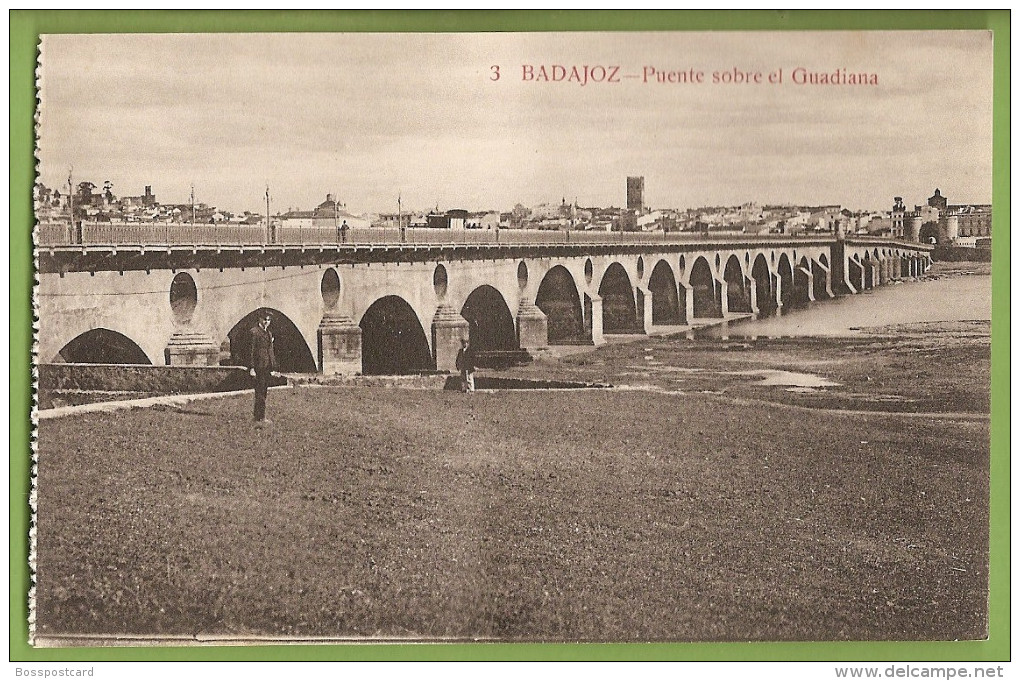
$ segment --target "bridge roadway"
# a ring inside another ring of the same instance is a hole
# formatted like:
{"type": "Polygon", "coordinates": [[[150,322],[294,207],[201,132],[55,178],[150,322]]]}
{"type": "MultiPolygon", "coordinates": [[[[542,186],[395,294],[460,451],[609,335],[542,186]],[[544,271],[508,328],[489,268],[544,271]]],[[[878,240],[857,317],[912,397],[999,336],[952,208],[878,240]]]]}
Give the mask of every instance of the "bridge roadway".
{"type": "Polygon", "coordinates": [[[601,344],[608,333],[646,333],[661,325],[677,326],[738,312],[755,313],[861,291],[922,274],[930,265],[931,246],[889,239],[728,235],[707,237],[684,234],[556,233],[539,235],[502,229],[498,235],[435,234],[431,241],[416,233],[413,242],[267,243],[47,244],[36,248],[39,361],[188,365],[245,364],[254,318],[265,309],[273,310],[278,359],[284,371],[369,374],[451,370],[461,336],[469,336],[481,352],[535,351],[556,344],[601,344]]]}

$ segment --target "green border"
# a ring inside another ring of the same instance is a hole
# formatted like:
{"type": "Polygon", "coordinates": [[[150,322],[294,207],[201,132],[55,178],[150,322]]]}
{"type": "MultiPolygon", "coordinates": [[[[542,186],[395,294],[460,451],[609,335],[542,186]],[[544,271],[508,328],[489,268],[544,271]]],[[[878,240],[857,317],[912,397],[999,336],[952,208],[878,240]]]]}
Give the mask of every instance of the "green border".
{"type": "Polygon", "coordinates": [[[1010,55],[1010,14],[1008,10],[942,11],[504,11],[354,11],[338,12],[316,11],[10,11],[10,452],[10,661],[359,660],[744,660],[1001,661],[1010,659],[1009,375],[1010,55]],[[27,645],[27,540],[30,516],[28,505],[30,462],[29,439],[32,257],[31,252],[31,189],[34,178],[33,144],[34,74],[37,40],[40,33],[318,31],[388,31],[393,32],[653,30],[924,30],[983,29],[994,31],[993,191],[994,219],[992,359],[992,403],[990,639],[977,642],[878,642],[658,644],[418,644],[168,648],[164,647],[33,649],[27,645]]]}

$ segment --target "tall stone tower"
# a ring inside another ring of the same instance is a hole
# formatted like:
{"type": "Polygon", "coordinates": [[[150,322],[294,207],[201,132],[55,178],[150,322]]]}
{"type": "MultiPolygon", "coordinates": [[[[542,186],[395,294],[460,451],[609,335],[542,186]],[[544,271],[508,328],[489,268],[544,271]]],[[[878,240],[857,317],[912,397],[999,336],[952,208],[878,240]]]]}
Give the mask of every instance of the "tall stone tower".
{"type": "Polygon", "coordinates": [[[928,206],[939,209],[941,215],[941,212],[947,211],[948,201],[947,197],[943,196],[938,188],[936,188],[933,196],[928,198],[928,206]]]}
{"type": "Polygon", "coordinates": [[[629,176],[627,179],[627,209],[640,212],[644,209],[644,202],[643,198],[644,190],[644,177],[629,176]]]}
{"type": "Polygon", "coordinates": [[[903,198],[898,196],[894,198],[894,205],[891,212],[892,232],[892,236],[901,237],[905,235],[905,217],[906,209],[902,199],[903,198]]]}

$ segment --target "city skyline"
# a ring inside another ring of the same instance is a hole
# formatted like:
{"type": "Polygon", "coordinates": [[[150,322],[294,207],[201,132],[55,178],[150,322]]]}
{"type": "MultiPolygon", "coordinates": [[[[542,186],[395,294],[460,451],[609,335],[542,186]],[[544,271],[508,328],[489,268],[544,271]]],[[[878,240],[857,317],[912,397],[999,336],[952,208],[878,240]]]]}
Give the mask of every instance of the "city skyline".
{"type": "Polygon", "coordinates": [[[270,184],[274,213],[285,208],[311,209],[332,192],[354,213],[396,212],[398,194],[407,210],[463,208],[504,210],[564,199],[585,206],[626,206],[625,176],[646,177],[646,204],[654,208],[687,208],[744,204],[841,205],[857,209],[886,209],[895,195],[919,204],[937,187],[955,203],[991,203],[991,36],[985,32],[832,33],[433,34],[43,35],[40,77],[39,180],[50,187],[65,187],[69,166],[82,179],[113,181],[116,194],[137,194],[149,183],[166,203],[187,203],[194,183],[196,200],[234,212],[264,209],[265,185],[270,184]],[[793,83],[792,68],[818,74],[873,74],[877,85],[814,85],[793,83]],[[750,80],[758,72],[763,83],[711,83],[713,74],[732,74],[734,68],[750,80]],[[593,64],[616,70],[617,83],[596,82],[593,64]],[[782,84],[766,83],[777,69],[784,69],[782,84]],[[690,82],[699,70],[705,81],[690,82]]]}

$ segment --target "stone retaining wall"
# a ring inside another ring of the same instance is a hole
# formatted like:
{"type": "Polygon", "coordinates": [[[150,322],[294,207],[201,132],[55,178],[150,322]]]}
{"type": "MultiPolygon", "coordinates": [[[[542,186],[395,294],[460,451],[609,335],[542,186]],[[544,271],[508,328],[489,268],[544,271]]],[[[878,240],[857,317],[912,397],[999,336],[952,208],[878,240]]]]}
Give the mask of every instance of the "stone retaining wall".
{"type": "MultiPolygon", "coordinates": [[[[72,364],[51,363],[39,365],[39,407],[44,409],[65,404],[77,404],[162,395],[219,392],[249,389],[253,388],[253,380],[243,367],[192,367],[114,364],[72,364]]],[[[285,385],[286,378],[274,379],[271,385],[285,385]]]]}

